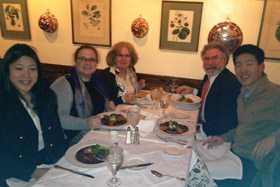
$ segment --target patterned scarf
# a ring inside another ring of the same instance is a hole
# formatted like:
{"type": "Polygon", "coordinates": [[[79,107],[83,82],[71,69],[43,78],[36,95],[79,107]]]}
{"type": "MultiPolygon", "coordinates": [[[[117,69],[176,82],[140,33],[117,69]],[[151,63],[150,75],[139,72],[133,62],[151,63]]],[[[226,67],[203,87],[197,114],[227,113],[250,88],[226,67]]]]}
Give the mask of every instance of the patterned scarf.
{"type": "MultiPolygon", "coordinates": [[[[73,68],[70,73],[71,78],[74,80],[75,88],[74,99],[75,97],[75,105],[77,112],[79,116],[80,117],[84,119],[90,117],[92,114],[93,108],[91,98],[89,93],[85,86],[85,85],[79,74],[76,70],[76,68],[73,68]]],[[[109,100],[108,99],[108,95],[105,91],[101,83],[96,79],[94,75],[92,75],[90,81],[94,87],[105,99],[105,101],[109,100]]],[[[105,106],[106,104],[107,102],[105,102],[105,106]]]]}
{"type": "MultiPolygon", "coordinates": [[[[119,75],[119,71],[118,68],[114,67],[111,67],[116,71],[112,71],[115,72],[116,80],[116,82],[119,88],[121,89],[118,94],[118,97],[125,95],[127,93],[126,84],[125,80],[119,75]]],[[[138,83],[136,74],[132,68],[128,68],[127,70],[127,74],[132,85],[134,89],[134,93],[137,93],[138,91],[138,83]]]]}

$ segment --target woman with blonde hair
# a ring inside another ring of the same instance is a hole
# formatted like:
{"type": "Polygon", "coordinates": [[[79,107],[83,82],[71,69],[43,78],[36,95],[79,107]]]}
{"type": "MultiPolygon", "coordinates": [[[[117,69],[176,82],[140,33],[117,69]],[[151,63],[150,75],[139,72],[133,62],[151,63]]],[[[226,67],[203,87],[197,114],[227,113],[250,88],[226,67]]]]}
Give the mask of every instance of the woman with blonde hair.
{"type": "Polygon", "coordinates": [[[106,61],[109,67],[100,72],[99,77],[108,93],[110,98],[116,105],[124,103],[131,103],[134,99],[137,92],[145,87],[145,81],[146,80],[142,79],[138,82],[134,67],[138,60],[138,56],[136,51],[132,44],[123,41],[115,44],[107,54],[106,61]]]}

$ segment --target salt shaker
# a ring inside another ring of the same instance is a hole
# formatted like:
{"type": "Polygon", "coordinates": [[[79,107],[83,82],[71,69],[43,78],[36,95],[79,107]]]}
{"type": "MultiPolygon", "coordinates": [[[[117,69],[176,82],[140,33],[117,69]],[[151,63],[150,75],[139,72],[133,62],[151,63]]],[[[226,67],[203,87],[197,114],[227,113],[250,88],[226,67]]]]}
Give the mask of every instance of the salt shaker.
{"type": "Polygon", "coordinates": [[[140,143],[139,140],[139,128],[137,127],[136,126],[133,140],[133,144],[139,144],[140,143]]]}
{"type": "Polygon", "coordinates": [[[128,126],[127,130],[125,143],[127,144],[131,144],[131,128],[129,127],[128,126]]]}

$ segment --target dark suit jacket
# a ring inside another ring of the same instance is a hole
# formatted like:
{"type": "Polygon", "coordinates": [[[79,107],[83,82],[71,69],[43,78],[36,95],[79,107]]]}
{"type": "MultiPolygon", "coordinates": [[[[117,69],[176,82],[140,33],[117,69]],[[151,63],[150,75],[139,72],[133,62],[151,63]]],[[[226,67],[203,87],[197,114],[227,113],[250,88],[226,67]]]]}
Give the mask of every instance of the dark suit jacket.
{"type": "Polygon", "coordinates": [[[5,181],[7,178],[14,177],[25,181],[29,180],[37,165],[44,163],[48,164],[56,162],[61,157],[62,157],[66,149],[64,137],[57,112],[57,107],[47,107],[49,101],[44,101],[44,102],[36,100],[38,109],[38,117],[39,115],[44,140],[45,148],[38,153],[38,131],[34,124],[32,119],[18,98],[14,98],[12,99],[5,94],[0,93],[0,186],[5,186],[5,181]]]}
{"type": "MultiPolygon", "coordinates": [[[[206,123],[203,123],[203,131],[208,135],[220,135],[225,133],[231,129],[236,127],[238,123],[237,112],[237,98],[240,92],[241,85],[234,74],[230,72],[226,67],[216,78],[211,87],[208,93],[206,100],[204,112],[206,123]]],[[[206,74],[201,84],[201,88],[198,93],[198,96],[201,96],[202,87],[208,77],[206,74]]]]}

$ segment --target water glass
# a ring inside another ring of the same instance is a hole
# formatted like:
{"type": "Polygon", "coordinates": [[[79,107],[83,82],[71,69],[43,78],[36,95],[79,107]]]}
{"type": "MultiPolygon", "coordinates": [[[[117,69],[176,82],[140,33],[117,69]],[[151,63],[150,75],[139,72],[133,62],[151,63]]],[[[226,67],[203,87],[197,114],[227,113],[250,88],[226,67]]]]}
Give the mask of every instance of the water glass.
{"type": "Polygon", "coordinates": [[[175,93],[178,86],[178,79],[174,78],[170,78],[169,83],[169,85],[171,93],[175,93]]]}
{"type": "Polygon", "coordinates": [[[168,117],[166,113],[165,114],[165,109],[167,109],[169,105],[170,101],[170,95],[166,94],[165,94],[161,96],[159,102],[160,102],[160,106],[162,109],[162,118],[166,118],[168,117]]]}
{"type": "Polygon", "coordinates": [[[139,122],[141,117],[141,113],[139,112],[141,112],[140,108],[136,107],[132,107],[128,109],[127,118],[128,123],[132,126],[133,129],[133,131],[139,122]]]}
{"type": "Polygon", "coordinates": [[[162,92],[159,87],[151,87],[150,91],[150,95],[153,102],[153,105],[151,109],[154,110],[158,109],[157,105],[158,103],[158,101],[162,93],[162,92]]]}
{"type": "Polygon", "coordinates": [[[113,146],[110,146],[107,154],[105,158],[106,163],[108,168],[111,172],[112,173],[112,177],[108,179],[106,183],[107,183],[108,186],[113,186],[111,187],[119,186],[121,183],[121,179],[116,177],[116,175],[118,171],[121,167],[124,159],[123,156],[123,149],[115,143],[113,146]]]}

